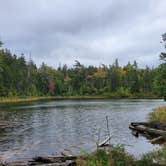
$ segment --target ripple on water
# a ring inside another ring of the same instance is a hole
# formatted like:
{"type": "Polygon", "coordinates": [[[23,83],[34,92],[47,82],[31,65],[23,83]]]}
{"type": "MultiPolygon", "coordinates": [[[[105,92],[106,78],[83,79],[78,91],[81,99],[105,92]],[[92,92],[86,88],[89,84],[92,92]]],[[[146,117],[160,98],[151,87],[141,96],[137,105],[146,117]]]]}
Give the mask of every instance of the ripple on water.
{"type": "Polygon", "coordinates": [[[161,100],[131,100],[125,99],[123,100],[69,100],[26,103],[16,104],[8,106],[4,106],[0,108],[0,122],[4,124],[9,124],[9,127],[4,130],[0,129],[0,160],[18,160],[27,159],[39,155],[44,155],[59,154],[66,149],[67,149],[74,154],[80,152],[80,148],[90,151],[95,148],[95,141],[96,143],[100,130],[100,136],[102,140],[105,139],[107,133],[105,116],[108,116],[109,120],[109,127],[112,134],[112,139],[111,141],[114,145],[119,144],[124,144],[127,151],[138,157],[143,153],[147,152],[157,147],[152,145],[143,137],[135,138],[127,127],[131,121],[146,121],[148,113],[154,108],[165,103],[161,100]]]}

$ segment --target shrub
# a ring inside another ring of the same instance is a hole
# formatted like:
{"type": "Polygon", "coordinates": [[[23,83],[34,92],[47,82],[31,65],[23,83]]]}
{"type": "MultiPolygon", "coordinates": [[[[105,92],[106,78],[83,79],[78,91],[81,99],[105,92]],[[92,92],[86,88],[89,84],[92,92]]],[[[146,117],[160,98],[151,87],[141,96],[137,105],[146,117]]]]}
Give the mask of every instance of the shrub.
{"type": "Polygon", "coordinates": [[[119,145],[117,146],[112,148],[107,151],[103,149],[99,149],[95,152],[97,153],[87,154],[83,157],[78,158],[76,162],[77,164],[77,166],[134,166],[135,164],[135,160],[133,156],[126,153],[123,146],[119,145]]]}
{"type": "Polygon", "coordinates": [[[155,110],[149,114],[149,121],[155,121],[166,122],[166,106],[162,106],[157,108],[155,110]]]}
{"type": "Polygon", "coordinates": [[[166,165],[166,145],[164,145],[161,149],[153,151],[154,152],[150,152],[148,153],[143,155],[141,159],[141,161],[140,159],[137,163],[138,166],[151,166],[155,164],[156,165],[166,165]]]}

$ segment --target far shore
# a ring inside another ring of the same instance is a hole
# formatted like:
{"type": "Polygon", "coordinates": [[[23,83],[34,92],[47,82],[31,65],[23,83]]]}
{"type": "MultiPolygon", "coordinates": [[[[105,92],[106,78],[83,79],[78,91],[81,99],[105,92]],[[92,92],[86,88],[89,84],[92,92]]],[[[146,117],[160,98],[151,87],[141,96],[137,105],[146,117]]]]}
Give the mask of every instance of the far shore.
{"type": "Polygon", "coordinates": [[[0,97],[0,104],[7,103],[11,103],[28,102],[38,101],[47,100],[69,100],[74,99],[72,100],[87,99],[163,99],[163,98],[155,96],[130,96],[128,97],[124,96],[126,97],[120,96],[112,96],[96,95],[94,96],[36,96],[20,97],[0,97]]]}

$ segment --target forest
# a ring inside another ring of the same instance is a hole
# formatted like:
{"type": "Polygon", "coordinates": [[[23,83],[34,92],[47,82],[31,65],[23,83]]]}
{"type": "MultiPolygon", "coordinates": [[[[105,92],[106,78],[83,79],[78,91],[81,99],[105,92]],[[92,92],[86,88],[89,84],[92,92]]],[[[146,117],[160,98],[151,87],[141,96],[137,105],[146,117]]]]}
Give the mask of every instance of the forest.
{"type": "MultiPolygon", "coordinates": [[[[72,68],[65,65],[55,68],[48,66],[43,62],[40,67],[37,67],[35,63],[32,60],[26,61],[24,55],[18,56],[11,53],[9,49],[4,49],[1,41],[0,43],[0,97],[12,97],[17,96],[21,97],[28,96],[86,96],[84,95],[93,96],[98,95],[102,96],[115,97],[162,97],[166,96],[166,53],[161,53],[160,57],[162,63],[158,67],[152,68],[147,66],[144,68],[139,68],[136,61],[132,62],[128,62],[125,66],[120,66],[117,58],[111,65],[105,65],[103,64],[97,67],[95,66],[85,66],[76,60],[72,68]]],[[[165,33],[163,36],[163,41],[165,44],[166,35],[165,33]]]]}

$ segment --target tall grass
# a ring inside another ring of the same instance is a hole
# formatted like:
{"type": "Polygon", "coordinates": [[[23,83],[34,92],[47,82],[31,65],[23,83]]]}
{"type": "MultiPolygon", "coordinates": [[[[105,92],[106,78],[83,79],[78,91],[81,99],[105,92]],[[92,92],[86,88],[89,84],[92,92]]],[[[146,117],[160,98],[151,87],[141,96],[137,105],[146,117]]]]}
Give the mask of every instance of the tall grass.
{"type": "Polygon", "coordinates": [[[166,145],[162,145],[164,146],[160,149],[159,150],[155,150],[151,152],[144,154],[140,160],[136,162],[136,166],[138,165],[139,166],[154,166],[152,165],[161,166],[165,166],[166,164],[166,145]]]}
{"type": "Polygon", "coordinates": [[[157,108],[155,110],[149,114],[149,121],[155,121],[166,122],[166,106],[162,106],[157,108]]]}
{"type": "Polygon", "coordinates": [[[33,96],[30,96],[26,97],[0,97],[0,103],[11,103],[24,102],[28,102],[40,100],[44,100],[45,98],[45,100],[49,99],[53,99],[53,97],[51,96],[40,97],[36,96],[38,97],[33,96]]]}
{"type": "Polygon", "coordinates": [[[76,162],[77,164],[77,166],[131,166],[135,165],[135,158],[131,155],[125,152],[124,147],[120,145],[118,145],[118,146],[110,148],[108,151],[103,149],[98,149],[95,153],[89,154],[87,154],[83,157],[78,158],[76,162]]]}
{"type": "Polygon", "coordinates": [[[101,149],[97,150],[96,152],[91,154],[87,154],[82,157],[79,157],[76,161],[76,165],[79,166],[165,166],[166,164],[166,145],[164,145],[161,149],[155,150],[153,151],[142,155],[141,159],[135,159],[133,155],[131,155],[126,152],[125,151],[123,146],[119,145],[114,147],[113,147],[108,151],[101,149]]]}

